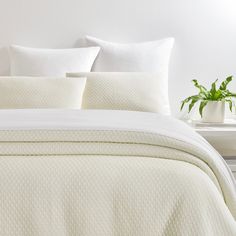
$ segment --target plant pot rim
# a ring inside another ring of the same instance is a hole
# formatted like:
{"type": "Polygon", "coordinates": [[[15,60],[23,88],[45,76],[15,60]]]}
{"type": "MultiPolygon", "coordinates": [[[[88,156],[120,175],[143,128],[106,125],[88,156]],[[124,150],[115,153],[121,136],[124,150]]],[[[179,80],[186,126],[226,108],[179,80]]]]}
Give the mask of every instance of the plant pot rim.
{"type": "Polygon", "coordinates": [[[223,101],[216,101],[208,100],[208,104],[209,102],[214,103],[225,103],[225,101],[221,100],[223,101]]]}

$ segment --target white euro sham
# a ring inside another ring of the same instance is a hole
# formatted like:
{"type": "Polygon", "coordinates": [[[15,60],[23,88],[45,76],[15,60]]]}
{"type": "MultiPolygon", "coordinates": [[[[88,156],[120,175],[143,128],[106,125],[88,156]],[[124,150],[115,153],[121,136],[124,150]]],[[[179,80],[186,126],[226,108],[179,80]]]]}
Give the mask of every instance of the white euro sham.
{"type": "Polygon", "coordinates": [[[97,56],[99,51],[99,47],[78,48],[64,49],[47,49],[31,48],[14,45],[10,47],[10,62],[11,66],[10,71],[12,76],[65,76],[66,72],[80,71],[83,72],[89,72],[91,69],[95,59],[97,56]]]}
{"type": "Polygon", "coordinates": [[[126,44],[123,44],[105,41],[91,36],[86,36],[83,42],[83,46],[100,46],[101,50],[94,64],[92,71],[99,72],[103,71],[104,72],[165,72],[168,78],[168,69],[170,56],[171,52],[174,42],[174,38],[167,38],[160,40],[146,42],[126,44]]]}

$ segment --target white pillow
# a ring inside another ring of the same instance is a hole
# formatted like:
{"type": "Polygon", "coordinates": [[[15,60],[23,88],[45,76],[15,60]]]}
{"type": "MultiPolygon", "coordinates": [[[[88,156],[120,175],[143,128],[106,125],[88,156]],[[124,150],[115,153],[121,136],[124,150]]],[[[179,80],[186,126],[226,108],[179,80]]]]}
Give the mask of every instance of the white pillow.
{"type": "Polygon", "coordinates": [[[162,40],[130,44],[121,44],[109,42],[92,37],[86,35],[85,42],[85,46],[98,46],[102,48],[93,66],[92,71],[101,72],[101,71],[108,72],[164,72],[166,73],[165,77],[167,77],[169,61],[171,50],[173,46],[174,40],[173,38],[167,38],[162,40]]]}
{"type": "Polygon", "coordinates": [[[80,71],[81,72],[89,72],[100,49],[99,47],[78,48],[70,49],[41,49],[29,48],[18,46],[11,46],[10,49],[11,75],[14,76],[65,76],[66,72],[80,71]]]}
{"type": "Polygon", "coordinates": [[[76,79],[76,78],[69,80],[65,78],[42,78],[38,79],[38,77],[0,77],[0,109],[13,109],[46,108],[61,108],[80,109],[81,107],[83,93],[85,86],[86,82],[86,78],[76,79]]]}
{"type": "Polygon", "coordinates": [[[115,73],[109,72],[94,72],[90,73],[70,73],[66,75],[69,77],[87,77],[86,85],[83,97],[82,108],[85,109],[102,109],[125,110],[151,112],[155,112],[167,115],[170,114],[168,94],[166,89],[167,84],[163,77],[162,73],[158,73],[152,74],[148,73],[114,72],[115,73]]]}

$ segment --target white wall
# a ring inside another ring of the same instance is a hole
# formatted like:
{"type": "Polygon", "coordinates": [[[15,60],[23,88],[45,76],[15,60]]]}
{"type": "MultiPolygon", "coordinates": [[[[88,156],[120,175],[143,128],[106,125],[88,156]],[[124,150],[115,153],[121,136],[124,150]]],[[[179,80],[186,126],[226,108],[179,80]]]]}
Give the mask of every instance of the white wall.
{"type": "MultiPolygon", "coordinates": [[[[75,46],[78,38],[86,34],[119,42],[134,42],[159,39],[163,37],[172,36],[176,38],[176,43],[171,61],[170,72],[170,94],[173,111],[177,114],[180,100],[194,91],[189,80],[196,78],[208,84],[217,77],[222,78],[230,74],[236,74],[236,0],[115,0],[10,0],[0,0],[0,45],[5,46],[13,43],[27,46],[40,47],[50,47],[54,48],[75,46]]],[[[7,62],[3,50],[0,50],[0,73],[7,73],[7,62]]],[[[236,91],[236,81],[233,86],[236,91]]]]}

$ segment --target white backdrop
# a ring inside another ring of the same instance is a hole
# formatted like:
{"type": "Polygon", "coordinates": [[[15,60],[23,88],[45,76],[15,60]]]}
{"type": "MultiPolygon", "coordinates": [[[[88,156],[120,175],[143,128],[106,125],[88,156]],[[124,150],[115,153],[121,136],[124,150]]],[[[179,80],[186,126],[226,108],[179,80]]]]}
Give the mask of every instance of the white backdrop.
{"type": "MultiPolygon", "coordinates": [[[[236,74],[236,0],[230,0],[115,0],[9,0],[0,0],[0,45],[19,44],[24,46],[62,48],[75,46],[78,39],[86,34],[108,40],[119,42],[135,42],[158,39],[169,36],[175,37],[176,41],[171,60],[170,71],[170,96],[172,109],[176,115],[178,113],[180,100],[194,91],[190,82],[191,79],[196,78],[203,82],[208,84],[217,77],[222,78],[230,74],[236,74]]],[[[0,74],[6,74],[8,67],[5,50],[0,49],[0,74]]],[[[236,81],[231,87],[236,90],[236,81]]]]}

